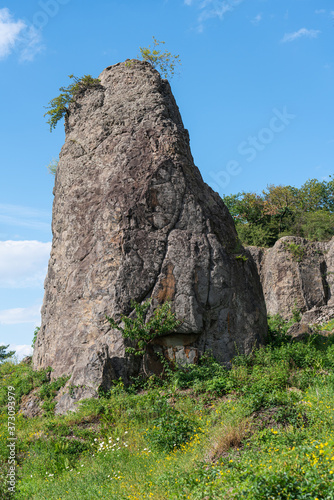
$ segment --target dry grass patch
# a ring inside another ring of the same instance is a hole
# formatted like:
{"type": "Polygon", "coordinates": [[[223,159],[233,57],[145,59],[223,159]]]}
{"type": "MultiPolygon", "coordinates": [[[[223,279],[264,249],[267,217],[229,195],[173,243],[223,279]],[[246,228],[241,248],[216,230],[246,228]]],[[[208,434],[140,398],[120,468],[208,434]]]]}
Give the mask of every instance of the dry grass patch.
{"type": "Polygon", "coordinates": [[[242,442],[246,436],[249,436],[251,432],[251,423],[248,418],[244,418],[244,419],[233,424],[226,424],[221,428],[217,434],[212,448],[209,452],[205,460],[209,462],[214,462],[223,457],[226,456],[231,449],[236,449],[242,446],[242,442]]]}

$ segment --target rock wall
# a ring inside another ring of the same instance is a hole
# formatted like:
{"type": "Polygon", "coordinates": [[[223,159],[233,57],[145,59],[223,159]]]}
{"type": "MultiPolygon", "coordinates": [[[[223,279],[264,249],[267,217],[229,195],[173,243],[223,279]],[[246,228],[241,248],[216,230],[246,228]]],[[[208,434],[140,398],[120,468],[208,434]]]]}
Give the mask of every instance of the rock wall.
{"type": "Polygon", "coordinates": [[[81,386],[79,397],[90,395],[100,386],[108,388],[113,378],[126,378],[139,368],[125,358],[123,340],[119,332],[111,329],[104,315],[116,317],[131,313],[130,300],[142,301],[152,296],[154,306],[171,299],[176,316],[185,320],[178,331],[157,341],[157,347],[172,359],[193,361],[204,351],[210,350],[223,362],[230,361],[236,351],[249,352],[255,344],[262,341],[266,333],[266,313],[262,291],[255,264],[244,256],[244,249],[239,245],[233,221],[221,198],[204,183],[191,155],[188,136],[169,85],[149,63],[135,61],[130,64],[122,63],[107,68],[100,75],[101,84],[98,88],[87,90],[71,104],[65,125],[66,140],[61,152],[55,183],[52,227],[53,241],[45,287],[41,327],[34,349],[33,362],[35,369],[52,365],[54,378],[71,373],[71,384],[81,386]]]}
{"type": "Polygon", "coordinates": [[[310,242],[300,237],[283,237],[275,243],[274,247],[267,249],[255,247],[247,247],[247,251],[253,258],[257,266],[263,288],[268,314],[279,314],[289,320],[292,316],[292,310],[296,308],[302,312],[302,323],[320,323],[334,317],[334,238],[328,242],[310,242]]]}

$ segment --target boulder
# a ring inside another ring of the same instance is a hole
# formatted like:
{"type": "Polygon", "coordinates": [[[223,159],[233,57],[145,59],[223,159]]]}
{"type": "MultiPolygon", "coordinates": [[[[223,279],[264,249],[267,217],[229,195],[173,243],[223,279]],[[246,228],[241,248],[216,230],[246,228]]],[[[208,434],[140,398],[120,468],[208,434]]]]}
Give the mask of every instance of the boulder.
{"type": "Polygon", "coordinates": [[[279,239],[272,248],[267,249],[255,247],[247,247],[247,251],[256,265],[261,279],[267,310],[270,315],[279,314],[286,319],[290,319],[293,315],[293,309],[301,311],[303,323],[318,323],[318,317],[331,319],[333,317],[334,299],[333,295],[334,287],[334,238],[329,242],[309,242],[303,238],[290,236],[279,239]]]}
{"type": "MultiPolygon", "coordinates": [[[[132,313],[131,299],[140,302],[152,297],[152,308],[169,300],[177,317],[183,320],[181,327],[174,333],[157,340],[156,349],[182,363],[193,362],[204,352],[210,350],[222,362],[228,363],[236,352],[247,353],[266,336],[266,311],[261,287],[255,264],[248,258],[239,243],[233,220],[219,195],[204,183],[191,155],[188,131],[184,128],[180,114],[168,82],[147,62],[131,61],[106,68],[100,75],[101,85],[80,94],[70,106],[65,122],[66,140],[61,152],[55,180],[52,227],[53,239],[42,310],[42,324],[35,343],[33,358],[34,368],[53,367],[52,378],[71,374],[69,385],[95,390],[100,387],[109,388],[112,380],[121,377],[126,381],[139,370],[138,364],[125,356],[125,347],[121,333],[110,328],[106,315],[116,318],[132,313]]],[[[67,408],[75,402],[66,401],[67,408]]]]}
{"type": "Polygon", "coordinates": [[[23,395],[20,404],[19,414],[27,418],[32,418],[43,415],[42,402],[39,396],[39,388],[36,388],[27,395],[23,395]]]}

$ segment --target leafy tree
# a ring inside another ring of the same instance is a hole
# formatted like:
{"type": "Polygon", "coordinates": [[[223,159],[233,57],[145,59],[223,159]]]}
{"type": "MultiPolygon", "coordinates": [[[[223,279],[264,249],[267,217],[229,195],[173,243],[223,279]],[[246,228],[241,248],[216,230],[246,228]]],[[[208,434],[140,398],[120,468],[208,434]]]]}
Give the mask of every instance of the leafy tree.
{"type": "Polygon", "coordinates": [[[127,347],[125,352],[139,356],[144,356],[147,350],[147,346],[156,338],[160,336],[165,335],[175,330],[182,322],[176,319],[175,315],[171,310],[171,306],[170,302],[166,302],[155,309],[152,316],[146,321],[147,314],[151,304],[151,299],[150,299],[141,304],[132,301],[131,304],[135,311],[135,317],[131,317],[123,315],[119,324],[114,319],[107,316],[106,317],[112,327],[120,331],[125,339],[129,339],[135,343],[135,347],[127,347]],[[124,326],[121,326],[122,322],[124,326]]]}
{"type": "Polygon", "coordinates": [[[90,88],[97,88],[100,84],[100,79],[93,79],[91,75],[85,75],[81,78],[75,77],[73,74],[68,77],[74,81],[67,87],[62,87],[59,89],[61,93],[50,101],[46,109],[50,109],[43,115],[49,117],[47,122],[50,126],[50,133],[54,129],[58,123],[67,113],[69,104],[75,101],[76,98],[90,88]]]}
{"type": "Polygon", "coordinates": [[[243,244],[261,246],[272,246],[279,237],[290,235],[301,236],[311,240],[327,240],[334,236],[334,180],[326,181],[319,181],[315,179],[310,179],[302,185],[300,189],[290,186],[281,186],[270,185],[260,194],[243,192],[236,195],[224,196],[223,199],[235,220],[236,227],[239,237],[243,244]]]}
{"type": "Polygon", "coordinates": [[[333,181],[328,182],[324,181],[321,182],[316,179],[309,179],[299,190],[299,203],[301,210],[308,212],[314,211],[325,210],[334,211],[333,186],[333,181]]]}
{"type": "Polygon", "coordinates": [[[147,61],[155,68],[166,78],[172,78],[175,73],[175,68],[177,64],[181,64],[180,57],[179,55],[172,55],[169,51],[161,52],[161,50],[157,50],[160,44],[164,45],[166,43],[163,41],[159,41],[154,37],[152,37],[154,42],[153,48],[151,50],[151,46],[145,47],[140,47],[140,56],[142,60],[147,61]]]}
{"type": "Polygon", "coordinates": [[[331,239],[334,235],[334,214],[326,210],[321,210],[313,212],[305,213],[303,217],[301,217],[300,222],[298,233],[302,236],[309,240],[314,241],[325,241],[331,239]]]}
{"type": "Polygon", "coordinates": [[[7,359],[12,357],[15,353],[15,351],[4,352],[8,349],[9,345],[5,346],[6,345],[1,345],[0,348],[0,363],[6,360],[7,359]]]}

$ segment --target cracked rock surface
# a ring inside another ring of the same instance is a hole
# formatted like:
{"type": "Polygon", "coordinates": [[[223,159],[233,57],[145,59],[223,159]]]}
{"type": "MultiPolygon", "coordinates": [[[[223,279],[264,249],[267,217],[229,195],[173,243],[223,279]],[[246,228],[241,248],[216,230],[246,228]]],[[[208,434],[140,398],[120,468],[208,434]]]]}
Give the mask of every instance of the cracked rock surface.
{"type": "Polygon", "coordinates": [[[204,183],[191,155],[188,136],[169,85],[149,63],[135,61],[130,64],[120,63],[106,69],[100,74],[101,86],[87,90],[72,103],[65,124],[66,140],[61,152],[55,182],[52,229],[53,241],[45,287],[41,328],[36,341],[33,359],[34,368],[53,366],[53,377],[71,373],[71,384],[88,388],[108,387],[112,379],[129,376],[139,368],[125,358],[123,341],[119,332],[111,329],[104,315],[118,318],[121,313],[131,314],[130,299],[141,301],[153,297],[153,306],[171,299],[176,315],[184,320],[178,331],[156,342],[170,356],[194,361],[197,355],[209,349],[222,362],[229,362],[236,352],[249,352],[255,344],[262,341],[266,333],[266,311],[260,281],[253,261],[244,256],[244,249],[240,247],[232,218],[218,194],[204,183]]]}
{"type": "Polygon", "coordinates": [[[263,288],[268,314],[272,315],[279,314],[286,319],[290,319],[293,315],[293,309],[299,310],[302,315],[302,322],[308,324],[324,323],[334,317],[334,238],[327,242],[310,242],[303,238],[294,236],[287,236],[278,240],[272,248],[247,247],[247,251],[251,254],[257,266],[263,288]]]}

